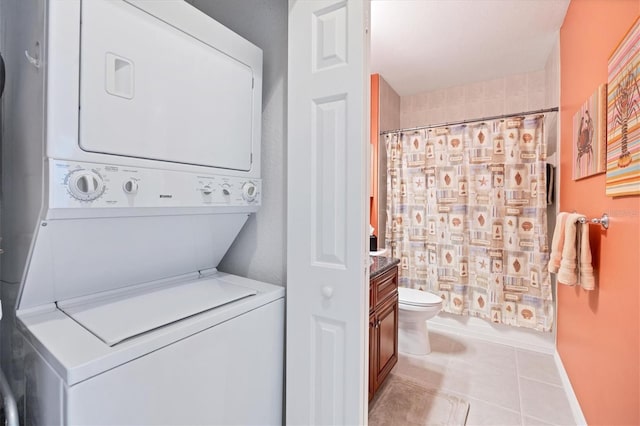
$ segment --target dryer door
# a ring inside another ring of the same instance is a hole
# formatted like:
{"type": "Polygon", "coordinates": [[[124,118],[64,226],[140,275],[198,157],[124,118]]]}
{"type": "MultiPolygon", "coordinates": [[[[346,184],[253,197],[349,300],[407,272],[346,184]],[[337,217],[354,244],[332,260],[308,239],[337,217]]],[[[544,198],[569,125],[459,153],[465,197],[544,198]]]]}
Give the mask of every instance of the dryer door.
{"type": "MultiPolygon", "coordinates": [[[[173,4],[183,22],[195,23],[197,37],[187,28],[157,17],[138,7],[123,1],[90,0],[82,3],[80,90],[80,147],[86,151],[246,171],[251,169],[252,144],[259,143],[259,135],[253,135],[254,102],[260,102],[260,96],[254,96],[254,75],[261,72],[234,57],[227,47],[235,43],[245,49],[248,42],[187,4],[173,4]],[[214,46],[215,38],[225,40],[226,46],[222,51],[214,46]],[[222,37],[216,36],[222,30],[222,37]]],[[[260,50],[251,45],[261,56],[260,50]]]]}

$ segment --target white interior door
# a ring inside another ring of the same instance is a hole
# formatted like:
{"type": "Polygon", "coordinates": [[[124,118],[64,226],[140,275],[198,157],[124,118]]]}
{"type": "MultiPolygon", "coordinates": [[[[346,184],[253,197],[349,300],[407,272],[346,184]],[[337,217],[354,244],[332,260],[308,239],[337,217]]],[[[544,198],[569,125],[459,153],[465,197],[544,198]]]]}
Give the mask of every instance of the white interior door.
{"type": "Polygon", "coordinates": [[[288,143],[287,314],[286,423],[294,425],[365,424],[367,420],[368,295],[367,216],[368,180],[369,82],[368,67],[369,45],[369,0],[289,0],[288,143]]]}

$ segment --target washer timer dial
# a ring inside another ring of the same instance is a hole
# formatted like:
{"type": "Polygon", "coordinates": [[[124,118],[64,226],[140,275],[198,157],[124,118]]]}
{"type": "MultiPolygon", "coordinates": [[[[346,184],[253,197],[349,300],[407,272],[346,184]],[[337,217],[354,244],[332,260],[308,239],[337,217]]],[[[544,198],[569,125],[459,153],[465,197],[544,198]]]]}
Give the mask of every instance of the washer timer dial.
{"type": "Polygon", "coordinates": [[[81,201],[92,201],[100,197],[105,192],[105,187],[103,179],[101,175],[93,170],[78,169],[69,173],[66,179],[68,189],[71,196],[81,201]]]}

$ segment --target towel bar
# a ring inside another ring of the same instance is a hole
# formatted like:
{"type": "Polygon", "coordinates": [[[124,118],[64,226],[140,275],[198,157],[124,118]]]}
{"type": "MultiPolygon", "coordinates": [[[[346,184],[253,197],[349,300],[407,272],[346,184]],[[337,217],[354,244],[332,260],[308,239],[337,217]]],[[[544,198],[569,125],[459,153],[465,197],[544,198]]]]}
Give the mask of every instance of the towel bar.
{"type": "Polygon", "coordinates": [[[579,219],[579,222],[583,224],[587,223],[600,224],[605,230],[608,229],[609,225],[609,219],[608,214],[604,213],[601,218],[594,218],[590,219],[582,218],[579,219]]]}

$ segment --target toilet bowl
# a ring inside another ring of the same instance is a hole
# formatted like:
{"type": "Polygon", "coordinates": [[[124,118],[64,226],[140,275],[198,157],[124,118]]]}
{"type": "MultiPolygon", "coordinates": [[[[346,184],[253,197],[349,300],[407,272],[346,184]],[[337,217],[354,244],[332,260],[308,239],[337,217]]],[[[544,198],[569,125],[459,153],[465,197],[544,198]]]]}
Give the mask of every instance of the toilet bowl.
{"type": "Polygon", "coordinates": [[[400,352],[405,353],[419,355],[425,355],[431,352],[431,350],[426,321],[439,313],[442,307],[442,299],[438,296],[432,293],[409,288],[399,287],[399,326],[398,348],[400,352]]]}

